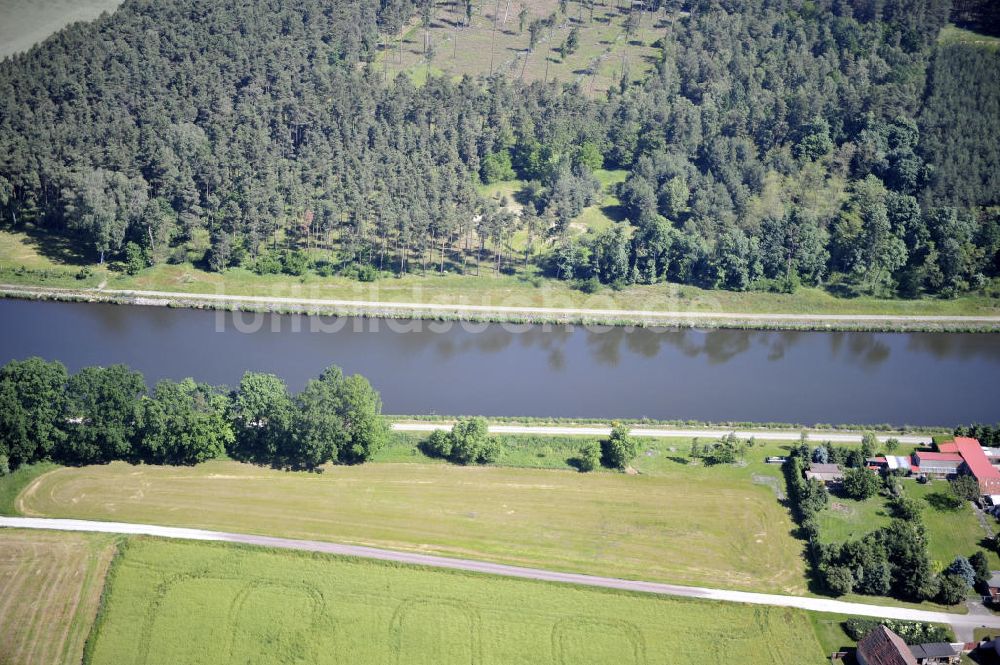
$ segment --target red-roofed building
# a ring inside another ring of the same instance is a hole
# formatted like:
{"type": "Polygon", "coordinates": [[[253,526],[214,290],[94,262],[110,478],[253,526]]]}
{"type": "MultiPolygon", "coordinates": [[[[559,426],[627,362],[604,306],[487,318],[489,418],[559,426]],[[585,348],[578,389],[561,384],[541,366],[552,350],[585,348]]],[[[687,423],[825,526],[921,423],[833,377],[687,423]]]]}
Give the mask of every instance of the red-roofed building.
{"type": "Polygon", "coordinates": [[[904,641],[891,630],[881,625],[857,642],[856,659],[860,665],[918,665],[917,661],[904,641]]]}
{"type": "Polygon", "coordinates": [[[964,462],[964,458],[960,454],[923,451],[917,451],[912,454],[913,467],[919,467],[919,472],[929,477],[942,478],[949,478],[957,475],[964,462]]]}
{"type": "Polygon", "coordinates": [[[914,461],[927,459],[932,465],[928,471],[923,462],[915,463],[925,475],[946,476],[956,473],[965,473],[977,479],[982,495],[1000,494],[1000,471],[991,461],[977,439],[968,437],[955,437],[954,440],[937,444],[937,453],[921,452],[912,454],[914,461]],[[941,470],[953,464],[956,456],[961,458],[962,462],[952,474],[940,474],[941,470]]]}
{"type": "Polygon", "coordinates": [[[983,495],[1000,494],[1000,472],[990,462],[983,450],[978,440],[967,437],[956,437],[954,443],[963,459],[967,471],[976,478],[980,487],[980,491],[983,495]]]}

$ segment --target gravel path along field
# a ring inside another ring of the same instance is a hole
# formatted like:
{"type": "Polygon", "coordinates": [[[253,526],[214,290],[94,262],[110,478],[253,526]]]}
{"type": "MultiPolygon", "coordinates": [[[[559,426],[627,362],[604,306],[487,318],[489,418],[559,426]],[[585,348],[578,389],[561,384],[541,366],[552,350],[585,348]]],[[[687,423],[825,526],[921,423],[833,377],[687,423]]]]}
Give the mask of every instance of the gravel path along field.
{"type": "Polygon", "coordinates": [[[60,519],[0,517],[0,527],[142,535],[176,539],[223,542],[324,553],[525,579],[717,601],[796,608],[809,611],[949,624],[960,636],[969,635],[975,627],[1000,628],[1000,615],[956,614],[899,607],[874,605],[822,598],[790,596],[677,585],[569,573],[491,563],[467,559],[443,557],[360,546],[193,529],[126,523],[60,519]]]}
{"type": "Polygon", "coordinates": [[[701,326],[760,328],[809,328],[881,330],[936,328],[944,330],[969,329],[1000,330],[1000,316],[898,315],[863,314],[821,314],[759,313],[566,308],[521,306],[350,300],[153,291],[145,290],[77,289],[0,284],[0,292],[12,297],[72,299],[153,305],[173,305],[194,307],[215,306],[236,308],[263,308],[293,309],[347,315],[429,318],[439,317],[540,322],[599,322],[604,325],[701,326]]]}
{"type": "MultiPolygon", "coordinates": [[[[761,429],[757,430],[695,429],[679,429],[638,427],[631,430],[631,435],[639,437],[668,438],[720,438],[732,433],[739,438],[747,439],[753,437],[761,440],[776,441],[800,441],[801,432],[796,430],[761,429]]],[[[489,425],[490,434],[608,436],[611,430],[610,426],[579,426],[489,425]]],[[[860,443],[862,439],[862,433],[825,431],[807,431],[808,440],[817,442],[860,443]]],[[[393,431],[410,432],[429,432],[451,428],[452,422],[396,422],[392,424],[393,431]]],[[[932,437],[925,435],[904,435],[884,434],[877,437],[882,442],[893,437],[903,444],[928,445],[932,444],[932,437]]]]}

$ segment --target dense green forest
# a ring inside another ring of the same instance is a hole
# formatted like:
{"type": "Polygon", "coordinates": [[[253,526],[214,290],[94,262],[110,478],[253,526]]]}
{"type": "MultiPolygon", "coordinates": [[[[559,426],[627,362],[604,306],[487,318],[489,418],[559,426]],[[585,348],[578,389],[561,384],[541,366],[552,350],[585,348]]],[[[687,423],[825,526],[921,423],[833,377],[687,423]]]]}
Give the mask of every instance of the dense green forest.
{"type": "MultiPolygon", "coordinates": [[[[405,75],[390,77],[374,61],[409,26],[427,25],[444,4],[435,0],[219,0],[128,0],[118,11],[91,24],[74,24],[32,50],[0,63],[0,201],[4,222],[68,238],[96,261],[123,260],[135,272],[152,263],[190,261],[219,272],[240,265],[262,273],[348,274],[367,281],[392,272],[543,272],[553,278],[616,285],[667,281],[733,289],[793,290],[798,283],[824,284],[839,293],[951,294],[981,288],[1000,273],[1000,52],[967,44],[937,44],[948,17],[974,27],[993,24],[983,2],[939,0],[615,0],[626,27],[652,23],[661,29],[656,66],[645,81],[633,85],[623,68],[622,84],[601,96],[589,95],[577,81],[523,82],[508,72],[459,79],[431,76],[418,87],[405,75]],[[580,233],[572,221],[598,197],[601,168],[628,172],[617,192],[624,219],[599,232],[580,233]],[[517,208],[482,195],[479,185],[517,178],[523,182],[517,208]]],[[[567,21],[586,31],[591,0],[563,1],[554,15],[521,22],[527,52],[549,21],[567,21]]],[[[467,12],[495,11],[490,2],[467,0],[467,12]]]]}
{"type": "Polygon", "coordinates": [[[365,378],[359,375],[344,376],[339,367],[329,367],[297,394],[292,396],[280,377],[247,371],[235,391],[187,379],[179,382],[163,379],[149,392],[142,374],[123,365],[84,368],[71,376],[62,363],[30,358],[0,366],[0,476],[23,465],[47,460],[70,465],[105,464],[119,459],[133,463],[188,465],[227,455],[237,459],[286,468],[313,469],[328,462],[351,464],[365,462],[384,445],[389,430],[381,417],[381,398],[365,378]]]}

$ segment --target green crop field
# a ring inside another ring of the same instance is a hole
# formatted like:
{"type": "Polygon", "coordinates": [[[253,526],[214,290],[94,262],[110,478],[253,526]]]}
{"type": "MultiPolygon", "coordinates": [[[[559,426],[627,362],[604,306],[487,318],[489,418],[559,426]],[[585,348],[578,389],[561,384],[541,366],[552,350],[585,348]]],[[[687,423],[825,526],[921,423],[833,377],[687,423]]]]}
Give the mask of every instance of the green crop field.
{"type": "Polygon", "coordinates": [[[104,12],[112,12],[123,0],[0,0],[0,58],[23,51],[72,22],[92,20],[104,12]]]}
{"type": "MultiPolygon", "coordinates": [[[[408,456],[417,463],[383,463],[352,467],[328,467],[323,474],[288,472],[223,461],[182,468],[113,464],[106,466],[58,469],[39,478],[20,495],[17,507],[23,514],[154,523],[366,544],[578,572],[786,593],[803,593],[805,585],[802,544],[791,536],[793,525],[786,509],[774,498],[781,472],[773,466],[762,476],[762,465],[707,468],[673,460],[670,443],[642,442],[644,451],[635,465],[644,473],[636,476],[608,472],[581,474],[570,470],[456,466],[420,462],[422,456],[398,449],[391,456],[408,456]]],[[[565,450],[551,449],[538,464],[565,466],[565,454],[577,447],[570,443],[565,450]]]]}
{"type": "Polygon", "coordinates": [[[736,653],[741,663],[804,665],[823,662],[823,653],[808,615],[802,611],[654,597],[301,554],[209,544],[132,539],[110,577],[105,606],[90,652],[91,665],[231,663],[394,663],[443,665],[533,663],[585,665],[589,663],[732,663],[736,653]]]}
{"type": "Polygon", "coordinates": [[[113,538],[72,533],[36,532],[4,529],[0,533],[0,663],[7,665],[78,665],[83,655],[84,644],[96,613],[106,572],[114,551],[113,538]]]}

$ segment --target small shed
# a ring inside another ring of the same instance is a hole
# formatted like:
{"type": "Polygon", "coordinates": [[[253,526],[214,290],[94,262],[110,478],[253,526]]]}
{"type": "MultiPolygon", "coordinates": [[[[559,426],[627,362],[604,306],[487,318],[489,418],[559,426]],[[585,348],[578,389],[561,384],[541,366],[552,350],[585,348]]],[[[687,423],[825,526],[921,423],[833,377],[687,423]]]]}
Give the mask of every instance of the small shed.
{"type": "Polygon", "coordinates": [[[886,455],[886,467],[891,471],[900,470],[907,472],[913,471],[910,457],[906,456],[896,456],[886,455]]]}
{"type": "Polygon", "coordinates": [[[952,644],[942,642],[940,643],[931,643],[909,646],[910,650],[918,665],[957,665],[961,660],[961,652],[955,648],[952,644]]]}
{"type": "Polygon", "coordinates": [[[837,483],[843,481],[843,473],[841,467],[836,464],[829,464],[811,463],[809,467],[805,472],[806,479],[815,479],[825,483],[837,483]]]}

